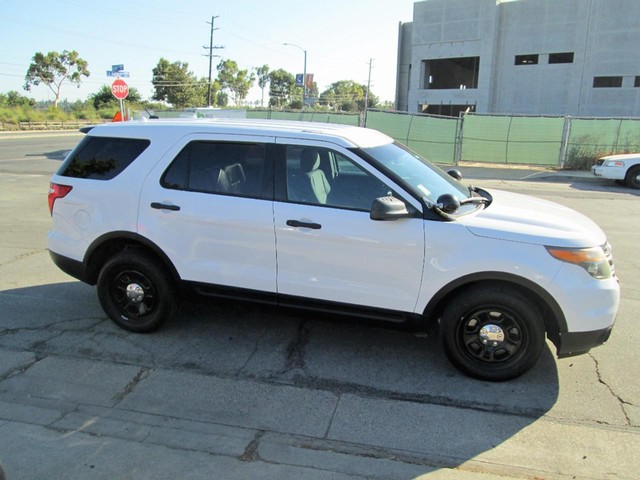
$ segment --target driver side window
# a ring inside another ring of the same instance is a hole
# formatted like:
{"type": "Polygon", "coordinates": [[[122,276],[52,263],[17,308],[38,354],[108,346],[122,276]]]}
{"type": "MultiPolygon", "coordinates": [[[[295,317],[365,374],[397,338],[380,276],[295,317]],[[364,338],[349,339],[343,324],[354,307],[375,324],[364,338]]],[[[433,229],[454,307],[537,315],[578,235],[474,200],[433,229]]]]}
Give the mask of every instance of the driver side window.
{"type": "Polygon", "coordinates": [[[387,195],[392,191],[389,187],[351,160],[338,152],[324,148],[291,145],[286,148],[287,193],[289,201],[299,203],[363,211],[370,211],[373,201],[378,197],[387,195]]]}

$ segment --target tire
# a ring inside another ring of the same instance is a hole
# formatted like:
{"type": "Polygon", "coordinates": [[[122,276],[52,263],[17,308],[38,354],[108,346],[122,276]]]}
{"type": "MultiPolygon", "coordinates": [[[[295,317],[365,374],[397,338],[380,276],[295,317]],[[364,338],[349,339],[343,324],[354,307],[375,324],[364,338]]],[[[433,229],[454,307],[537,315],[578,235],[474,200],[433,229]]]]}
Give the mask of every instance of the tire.
{"type": "Polygon", "coordinates": [[[106,314],[118,325],[127,330],[139,333],[150,332],[158,329],[170,316],[173,310],[175,296],[171,280],[159,263],[143,253],[132,251],[118,254],[106,262],[99,274],[97,286],[99,300],[106,314]]]}
{"type": "Polygon", "coordinates": [[[492,284],[473,286],[452,298],[440,319],[440,338],[445,354],[453,365],[465,374],[478,379],[494,381],[505,381],[522,375],[536,363],[545,345],[545,335],[544,322],[539,308],[519,290],[502,284],[492,284]]]}
{"type": "Polygon", "coordinates": [[[640,165],[637,165],[631,168],[630,168],[625,177],[625,183],[631,188],[640,189],[640,165]]]}

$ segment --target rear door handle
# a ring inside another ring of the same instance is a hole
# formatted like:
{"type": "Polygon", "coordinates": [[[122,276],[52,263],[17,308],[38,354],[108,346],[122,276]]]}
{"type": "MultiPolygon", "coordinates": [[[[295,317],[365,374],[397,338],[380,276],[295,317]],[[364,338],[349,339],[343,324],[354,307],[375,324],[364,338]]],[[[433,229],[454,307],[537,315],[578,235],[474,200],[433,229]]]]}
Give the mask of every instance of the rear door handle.
{"type": "Polygon", "coordinates": [[[179,211],[180,207],[176,205],[170,204],[166,204],[158,202],[153,202],[150,204],[151,208],[158,209],[174,211],[179,211]]]}
{"type": "Polygon", "coordinates": [[[317,223],[309,222],[303,222],[296,220],[287,220],[286,223],[287,226],[298,228],[307,228],[317,230],[317,229],[321,229],[321,225],[317,223]]]}

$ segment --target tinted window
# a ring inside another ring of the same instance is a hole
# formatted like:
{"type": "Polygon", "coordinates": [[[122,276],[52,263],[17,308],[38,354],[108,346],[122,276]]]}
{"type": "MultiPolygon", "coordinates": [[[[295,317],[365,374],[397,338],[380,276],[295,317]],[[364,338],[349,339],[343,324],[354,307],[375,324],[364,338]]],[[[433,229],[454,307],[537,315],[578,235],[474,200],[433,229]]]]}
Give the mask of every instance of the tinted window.
{"type": "Polygon", "coordinates": [[[70,154],[59,170],[60,175],[71,177],[104,180],[112,179],[129,166],[150,144],[150,140],[86,136],[70,154]]]}
{"type": "Polygon", "coordinates": [[[392,190],[381,181],[362,168],[350,159],[337,152],[323,148],[292,146],[287,146],[286,153],[287,192],[288,200],[293,202],[364,211],[370,211],[373,202],[376,198],[392,194],[392,190]]]}
{"type": "Polygon", "coordinates": [[[265,189],[264,178],[266,157],[264,144],[229,143],[198,141],[194,141],[185,146],[171,164],[163,176],[161,182],[164,188],[193,191],[206,193],[225,194],[261,198],[269,195],[262,195],[265,189]]]}

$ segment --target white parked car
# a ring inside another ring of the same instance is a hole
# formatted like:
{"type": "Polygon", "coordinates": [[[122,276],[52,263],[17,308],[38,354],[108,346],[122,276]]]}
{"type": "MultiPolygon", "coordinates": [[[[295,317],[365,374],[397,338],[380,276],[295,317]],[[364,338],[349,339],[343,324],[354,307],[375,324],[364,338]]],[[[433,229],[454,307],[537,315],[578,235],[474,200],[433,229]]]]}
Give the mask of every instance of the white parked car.
{"type": "Polygon", "coordinates": [[[500,381],[521,375],[535,364],[549,337],[561,357],[582,353],[608,340],[619,304],[619,287],[605,233],[588,218],[564,206],[518,194],[468,187],[378,131],[354,127],[313,123],[231,120],[156,122],[107,124],[84,130],[86,135],[52,177],[49,199],[53,225],[47,241],[53,261],[67,273],[96,287],[104,311],[118,326],[137,333],[156,330],[176,309],[182,287],[189,287],[205,295],[229,297],[395,321],[410,320],[438,324],[443,350],[456,367],[471,376],[500,381]]]}
{"type": "Polygon", "coordinates": [[[640,189],[640,153],[624,154],[606,156],[598,159],[596,163],[592,168],[592,173],[596,176],[614,180],[623,181],[631,188],[640,189]]]}

